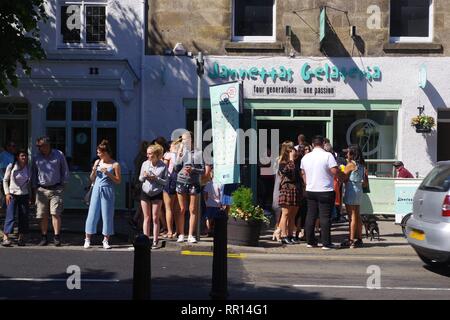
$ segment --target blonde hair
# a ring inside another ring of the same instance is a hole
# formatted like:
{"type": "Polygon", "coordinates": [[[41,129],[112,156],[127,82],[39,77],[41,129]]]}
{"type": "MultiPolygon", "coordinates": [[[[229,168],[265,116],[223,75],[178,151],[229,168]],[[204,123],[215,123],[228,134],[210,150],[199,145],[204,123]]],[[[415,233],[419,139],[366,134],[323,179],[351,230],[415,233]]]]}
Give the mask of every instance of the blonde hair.
{"type": "Polygon", "coordinates": [[[289,154],[292,149],[294,149],[294,143],[291,141],[284,141],[282,144],[279,158],[279,162],[288,162],[289,160],[289,154]]]}
{"type": "Polygon", "coordinates": [[[159,159],[161,159],[163,155],[164,151],[163,147],[161,145],[157,144],[152,144],[154,145],[150,145],[147,149],[147,151],[149,150],[153,152],[155,156],[159,159]]]}

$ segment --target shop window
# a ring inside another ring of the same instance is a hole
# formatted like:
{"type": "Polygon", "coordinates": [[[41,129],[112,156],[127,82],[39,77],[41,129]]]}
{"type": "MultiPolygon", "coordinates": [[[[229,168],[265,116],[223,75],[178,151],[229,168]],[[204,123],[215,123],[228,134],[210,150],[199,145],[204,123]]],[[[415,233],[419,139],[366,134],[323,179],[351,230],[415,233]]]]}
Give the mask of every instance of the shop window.
{"type": "Polygon", "coordinates": [[[96,152],[96,147],[102,139],[106,139],[110,142],[113,154],[113,157],[117,157],[117,111],[116,107],[112,101],[97,101],[51,101],[47,107],[46,114],[46,130],[47,134],[51,139],[54,147],[64,152],[70,163],[70,167],[72,171],[90,171],[92,160],[97,157],[96,152]],[[70,115],[66,118],[66,113],[70,115]]]}
{"type": "Polygon", "coordinates": [[[46,133],[48,137],[50,137],[52,144],[53,147],[61,151],[65,154],[66,154],[66,128],[64,127],[47,127],[46,129],[46,133]]]}
{"type": "Polygon", "coordinates": [[[291,115],[291,110],[267,110],[262,109],[258,110],[254,110],[254,116],[285,116],[290,117],[291,115]]]}
{"type": "Polygon", "coordinates": [[[398,42],[432,42],[433,38],[433,0],[390,0],[390,41],[395,43],[398,42]]]}
{"type": "Polygon", "coordinates": [[[46,118],[47,120],[56,121],[65,121],[66,119],[66,101],[51,101],[48,106],[46,112],[46,118]]]}
{"type": "MultiPolygon", "coordinates": [[[[106,9],[106,5],[99,4],[93,5],[85,2],[77,1],[68,1],[60,7],[60,18],[59,22],[60,28],[60,44],[70,46],[83,47],[84,45],[91,46],[105,45],[107,41],[106,36],[107,31],[106,18],[107,11],[106,9]]],[[[100,0],[97,2],[106,2],[104,1],[100,0]]]]}
{"type": "Polygon", "coordinates": [[[276,5],[275,0],[233,0],[233,41],[260,42],[274,42],[276,38],[275,35],[275,9],[276,5]]]}
{"type": "Polygon", "coordinates": [[[73,101],[72,106],[72,121],[87,121],[91,120],[91,102],[89,101],[73,101]]]}
{"type": "MultiPolygon", "coordinates": [[[[351,144],[357,144],[362,148],[364,159],[389,160],[396,159],[397,131],[397,112],[393,111],[334,111],[334,136],[333,138],[334,150],[344,156],[341,151],[351,144]]],[[[392,175],[392,164],[372,164],[369,168],[372,174],[380,176],[388,176],[392,175]]]]}
{"type": "Polygon", "coordinates": [[[297,117],[330,117],[331,112],[329,111],[331,110],[294,110],[294,116],[297,117]]]}
{"type": "Polygon", "coordinates": [[[113,102],[107,101],[99,101],[97,104],[97,120],[100,121],[116,121],[116,109],[113,102]]]}
{"type": "Polygon", "coordinates": [[[117,155],[117,129],[115,128],[98,128],[97,131],[97,144],[98,146],[103,139],[107,139],[111,147],[112,155],[111,155],[114,159],[117,155]]]}

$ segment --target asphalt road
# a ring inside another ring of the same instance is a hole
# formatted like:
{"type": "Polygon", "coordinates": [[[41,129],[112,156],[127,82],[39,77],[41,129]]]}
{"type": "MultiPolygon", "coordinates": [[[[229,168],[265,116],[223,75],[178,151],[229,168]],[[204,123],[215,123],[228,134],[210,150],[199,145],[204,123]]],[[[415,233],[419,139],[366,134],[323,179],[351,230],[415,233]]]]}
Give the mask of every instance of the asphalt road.
{"type": "MultiPolygon", "coordinates": [[[[243,300],[247,299],[258,300],[262,299],[285,300],[316,299],[361,299],[365,300],[384,299],[450,299],[450,272],[427,269],[420,260],[413,256],[392,256],[384,255],[370,256],[344,255],[332,251],[324,255],[316,255],[312,250],[311,254],[248,254],[228,259],[229,299],[243,300]],[[366,271],[369,266],[376,266],[380,273],[379,281],[366,271]],[[376,289],[367,289],[368,278],[370,284],[380,287],[376,289]]],[[[0,248],[0,299],[130,299],[132,295],[132,280],[133,252],[126,249],[118,249],[107,252],[103,250],[84,250],[77,248],[53,248],[0,248]],[[68,290],[66,282],[69,276],[67,269],[70,265],[79,267],[81,272],[81,289],[68,290]]],[[[152,298],[164,300],[208,300],[211,286],[212,257],[207,253],[183,254],[177,250],[163,249],[152,252],[152,298]]]]}

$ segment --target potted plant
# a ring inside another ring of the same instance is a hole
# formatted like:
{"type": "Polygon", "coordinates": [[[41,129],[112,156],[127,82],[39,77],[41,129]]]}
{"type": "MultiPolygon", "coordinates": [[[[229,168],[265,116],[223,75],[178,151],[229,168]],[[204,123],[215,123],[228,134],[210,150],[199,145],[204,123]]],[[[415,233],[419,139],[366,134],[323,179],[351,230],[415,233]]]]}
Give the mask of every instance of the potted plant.
{"type": "Polygon", "coordinates": [[[228,224],[228,230],[227,235],[229,244],[253,246],[258,246],[259,239],[261,231],[261,227],[263,223],[268,224],[270,220],[265,216],[264,211],[261,207],[253,205],[253,195],[251,189],[246,187],[241,186],[236,191],[232,193],[232,199],[233,203],[230,209],[228,224]]]}
{"type": "Polygon", "coordinates": [[[433,117],[425,115],[419,115],[414,117],[413,117],[411,121],[411,126],[413,126],[416,128],[416,132],[421,133],[429,133],[435,125],[435,121],[433,117]]]}

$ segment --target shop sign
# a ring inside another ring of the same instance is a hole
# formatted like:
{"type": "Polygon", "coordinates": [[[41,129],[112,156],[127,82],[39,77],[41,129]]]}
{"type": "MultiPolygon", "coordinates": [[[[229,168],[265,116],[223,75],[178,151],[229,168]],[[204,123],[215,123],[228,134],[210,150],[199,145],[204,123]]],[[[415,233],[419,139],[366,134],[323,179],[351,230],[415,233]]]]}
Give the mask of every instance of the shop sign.
{"type": "Polygon", "coordinates": [[[268,97],[272,96],[299,97],[334,97],[336,94],[336,88],[333,86],[304,86],[276,85],[253,85],[252,96],[263,96],[268,97]]]}
{"type": "Polygon", "coordinates": [[[314,78],[319,81],[348,81],[348,79],[355,79],[371,81],[381,81],[381,69],[377,66],[368,66],[363,69],[355,66],[349,68],[326,64],[323,66],[312,67],[309,63],[304,63],[296,72],[290,68],[282,66],[267,69],[263,67],[237,68],[230,68],[225,65],[221,65],[214,61],[212,69],[208,74],[211,79],[246,80],[260,80],[265,83],[269,78],[275,83],[278,78],[281,81],[292,82],[297,74],[302,80],[308,83],[314,78]]]}

